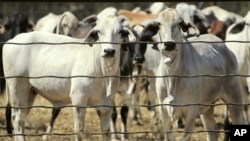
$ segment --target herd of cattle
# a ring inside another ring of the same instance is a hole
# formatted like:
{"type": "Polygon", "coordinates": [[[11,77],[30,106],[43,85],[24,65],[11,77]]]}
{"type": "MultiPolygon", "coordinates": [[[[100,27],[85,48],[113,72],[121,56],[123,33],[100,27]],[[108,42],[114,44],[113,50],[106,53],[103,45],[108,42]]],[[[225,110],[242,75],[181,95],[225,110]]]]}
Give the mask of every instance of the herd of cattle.
{"type": "MultiPolygon", "coordinates": [[[[179,3],[173,7],[167,7],[164,3],[158,2],[152,4],[146,11],[138,7],[132,10],[120,9],[112,7],[105,8],[99,13],[91,15],[79,21],[73,13],[67,11],[59,15],[51,13],[39,19],[33,27],[26,16],[21,13],[15,14],[8,22],[1,25],[0,41],[7,43],[1,45],[1,60],[0,75],[7,79],[0,79],[0,86],[1,92],[6,94],[6,129],[10,135],[13,127],[16,141],[25,141],[24,130],[25,118],[31,109],[24,108],[32,105],[37,94],[41,95],[54,105],[50,125],[47,129],[48,134],[52,132],[54,122],[60,111],[60,107],[69,104],[73,105],[75,136],[76,141],[83,140],[80,133],[84,131],[84,120],[86,109],[81,107],[92,105],[112,105],[103,107],[97,106],[96,108],[100,121],[102,136],[103,140],[128,140],[126,123],[130,104],[137,104],[139,98],[138,91],[140,82],[148,91],[149,103],[153,106],[156,102],[161,105],[158,110],[163,127],[162,131],[165,135],[165,140],[171,141],[175,140],[172,132],[173,126],[177,120],[185,122],[182,141],[189,141],[195,124],[195,117],[200,116],[205,129],[210,131],[218,130],[214,117],[214,106],[204,106],[214,104],[217,100],[222,100],[229,105],[225,108],[225,121],[230,117],[232,124],[248,124],[250,119],[250,112],[245,104],[249,104],[248,95],[250,88],[250,79],[246,77],[238,77],[234,74],[250,75],[250,42],[237,43],[231,41],[250,41],[250,10],[244,17],[216,6],[210,6],[200,10],[194,5],[186,3],[179,3]],[[118,135],[116,131],[115,123],[117,115],[114,98],[116,93],[132,98],[121,107],[122,129],[122,134],[118,135]],[[145,78],[139,77],[130,77],[135,75],[150,76],[158,76],[145,78]],[[33,77],[43,77],[38,79],[33,77]],[[208,75],[216,75],[216,77],[208,75]]],[[[218,132],[207,132],[207,141],[218,141],[218,132]]],[[[157,116],[156,107],[152,106],[150,115],[152,120],[157,116]]],[[[139,113],[138,109],[133,109],[135,121],[139,113]]],[[[48,140],[48,135],[43,137],[48,140]]]]}

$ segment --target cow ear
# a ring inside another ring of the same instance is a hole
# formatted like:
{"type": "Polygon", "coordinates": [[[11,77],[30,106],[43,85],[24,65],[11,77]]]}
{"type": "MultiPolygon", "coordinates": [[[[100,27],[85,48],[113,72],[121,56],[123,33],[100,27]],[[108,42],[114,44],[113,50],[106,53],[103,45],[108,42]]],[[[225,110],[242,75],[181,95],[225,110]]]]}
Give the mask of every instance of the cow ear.
{"type": "Polygon", "coordinates": [[[183,32],[187,32],[189,28],[189,26],[183,21],[185,20],[181,20],[180,22],[180,26],[183,32]]]}
{"type": "Polygon", "coordinates": [[[160,25],[162,25],[158,22],[154,21],[154,22],[149,23],[151,24],[146,25],[142,32],[142,35],[140,39],[142,41],[147,41],[151,40],[152,37],[157,34],[160,28],[160,25]]]}
{"type": "Polygon", "coordinates": [[[239,33],[240,32],[244,29],[245,23],[246,25],[245,21],[241,21],[243,22],[240,22],[234,25],[231,29],[230,33],[235,34],[239,33]]]}
{"type": "Polygon", "coordinates": [[[120,31],[121,37],[123,40],[129,39],[127,40],[130,42],[132,42],[136,40],[136,38],[132,31],[126,27],[123,27],[123,30],[120,31]]]}
{"type": "Polygon", "coordinates": [[[98,38],[98,33],[101,31],[94,29],[90,31],[86,37],[84,41],[86,43],[88,43],[92,48],[93,44],[92,43],[97,41],[99,37],[98,38]]]}

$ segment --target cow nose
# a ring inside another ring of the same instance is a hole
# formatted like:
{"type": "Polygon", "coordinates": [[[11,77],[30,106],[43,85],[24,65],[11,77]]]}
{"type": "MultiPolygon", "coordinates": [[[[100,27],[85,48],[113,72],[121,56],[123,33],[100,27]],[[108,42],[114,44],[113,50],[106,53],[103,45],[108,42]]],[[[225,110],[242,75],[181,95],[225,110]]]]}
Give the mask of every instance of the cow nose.
{"type": "Polygon", "coordinates": [[[114,56],[115,52],[115,49],[104,49],[105,56],[114,56]]]}
{"type": "Polygon", "coordinates": [[[174,42],[165,42],[164,45],[164,49],[168,51],[171,51],[175,49],[176,47],[176,43],[174,42]]]}
{"type": "Polygon", "coordinates": [[[134,59],[134,64],[142,64],[144,61],[144,57],[142,56],[135,56],[134,59]]]}

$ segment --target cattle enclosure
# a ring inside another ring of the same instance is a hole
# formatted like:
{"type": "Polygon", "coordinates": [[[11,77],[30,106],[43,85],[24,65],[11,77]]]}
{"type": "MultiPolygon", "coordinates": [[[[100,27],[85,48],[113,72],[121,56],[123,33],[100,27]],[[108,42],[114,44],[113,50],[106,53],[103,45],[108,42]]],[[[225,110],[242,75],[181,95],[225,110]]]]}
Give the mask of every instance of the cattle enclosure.
{"type": "MultiPolygon", "coordinates": [[[[85,6],[74,3],[70,3],[66,5],[68,3],[52,3],[50,9],[47,3],[38,3],[34,4],[28,3],[23,4],[7,3],[0,3],[4,7],[2,12],[4,16],[11,15],[10,9],[7,5],[9,4],[17,9],[22,11],[22,8],[28,7],[27,14],[31,17],[31,21],[34,23],[41,17],[49,12],[62,13],[61,11],[69,10],[74,12],[80,20],[86,16],[92,13],[97,13],[104,8],[98,7],[98,3],[87,3],[85,6]],[[34,12],[40,8],[35,6],[41,5],[45,6],[40,11],[40,13],[34,12]],[[84,14],[80,14],[84,12],[84,14]],[[21,6],[26,5],[23,7],[21,6]]],[[[50,103],[40,96],[37,96],[32,109],[28,116],[26,123],[26,132],[28,141],[35,141],[42,140],[42,136],[45,132],[45,131],[50,119],[52,106],[50,103]]],[[[149,124],[150,120],[149,112],[147,110],[147,106],[145,102],[147,98],[143,95],[144,91],[140,92],[142,98],[137,106],[141,107],[142,113],[142,117],[140,120],[141,125],[133,125],[130,118],[128,120],[128,129],[129,139],[132,141],[155,141],[161,139],[160,128],[160,123],[153,127],[149,124]]],[[[73,119],[72,110],[71,106],[65,106],[62,110],[62,112],[55,123],[52,138],[53,141],[59,141],[63,140],[68,141],[74,140],[73,125],[73,119]]],[[[199,118],[196,118],[195,130],[192,139],[195,141],[205,141],[206,137],[205,132],[219,132],[219,141],[222,141],[224,136],[224,132],[228,132],[223,130],[223,112],[224,108],[222,102],[218,102],[216,106],[215,114],[214,115],[220,131],[205,131],[199,118]]],[[[91,107],[87,109],[84,137],[84,140],[101,140],[101,134],[99,124],[99,120],[95,110],[91,107]]],[[[6,141],[13,140],[13,138],[9,138],[5,130],[5,94],[0,97],[0,141],[6,141]]],[[[119,4],[115,3],[105,4],[99,4],[105,7],[112,6],[119,8],[124,8],[131,9],[131,7],[140,6],[143,8],[148,6],[150,3],[125,3],[119,4]]],[[[249,9],[245,7],[249,6],[249,2],[243,3],[237,3],[238,7],[230,10],[236,11],[240,9],[243,16],[246,13],[242,7],[244,4],[245,8],[249,9]]],[[[173,128],[176,132],[176,139],[179,140],[183,132],[183,128],[173,128]]],[[[116,95],[116,101],[118,107],[120,107],[121,95],[116,95]]],[[[120,122],[121,118],[118,118],[117,127],[118,125],[117,132],[120,132],[120,122]]],[[[202,77],[211,77],[209,76],[199,76],[202,77]]],[[[170,5],[174,5],[174,3],[170,3],[170,5]]],[[[160,105],[152,105],[157,107],[160,105]]],[[[226,9],[229,7],[222,7],[226,9]]]]}

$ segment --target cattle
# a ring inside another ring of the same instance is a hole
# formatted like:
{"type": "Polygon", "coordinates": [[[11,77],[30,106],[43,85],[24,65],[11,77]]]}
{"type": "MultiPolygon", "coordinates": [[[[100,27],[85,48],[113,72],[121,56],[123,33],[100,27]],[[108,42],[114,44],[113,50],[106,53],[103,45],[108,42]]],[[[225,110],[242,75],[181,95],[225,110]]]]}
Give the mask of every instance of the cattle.
{"type": "MultiPolygon", "coordinates": [[[[97,22],[96,26],[91,30],[85,39],[76,39],[66,36],[43,32],[36,31],[31,33],[27,33],[21,34],[6,43],[3,48],[3,63],[5,76],[20,76],[27,77],[27,79],[18,78],[6,79],[7,107],[6,111],[7,115],[6,119],[8,133],[11,133],[10,102],[15,106],[14,133],[18,134],[14,140],[24,140],[24,130],[25,116],[29,113],[29,109],[21,109],[32,105],[37,93],[44,97],[56,107],[71,103],[73,106],[75,135],[77,141],[83,140],[80,133],[84,130],[84,120],[86,108],[79,108],[90,105],[108,105],[112,106],[114,103],[114,95],[119,85],[119,78],[110,76],[118,76],[120,72],[119,70],[120,56],[120,45],[114,44],[95,44],[95,42],[122,42],[123,40],[134,41],[134,34],[129,30],[120,24],[118,17],[110,16],[97,22]],[[86,44],[62,44],[53,45],[45,44],[26,44],[32,42],[50,42],[52,43],[71,42],[88,43],[86,44]],[[36,77],[38,76],[46,76],[42,79],[33,79],[28,77],[36,77]],[[63,79],[55,77],[45,77],[47,76],[58,76],[67,77],[63,79]],[[22,43],[25,45],[16,45],[10,43],[22,43]],[[77,76],[84,76],[82,77],[75,77],[77,76]]],[[[108,134],[103,134],[103,140],[108,140],[110,136],[109,132],[109,122],[111,119],[112,107],[95,107],[100,118],[101,124],[101,131],[108,134]]]]}
{"type": "MultiPolygon", "coordinates": [[[[182,140],[186,141],[191,140],[191,135],[190,133],[193,129],[196,116],[200,115],[203,124],[206,130],[216,130],[217,126],[213,115],[214,107],[210,106],[198,105],[201,104],[212,104],[221,98],[226,103],[231,103],[244,104],[243,97],[242,88],[239,77],[230,76],[226,77],[205,77],[201,76],[195,77],[189,77],[193,75],[215,75],[238,74],[238,66],[235,56],[218,37],[211,34],[205,34],[198,37],[192,37],[188,39],[184,38],[180,30],[187,32],[188,28],[181,16],[175,9],[169,8],[160,13],[156,21],[145,28],[145,34],[141,37],[145,41],[154,41],[158,42],[159,56],[161,58],[157,73],[156,84],[157,97],[160,104],[160,114],[164,128],[165,138],[167,140],[174,140],[173,134],[171,131],[173,127],[171,124],[179,118],[184,117],[186,123],[182,140]],[[198,42],[200,41],[206,41],[211,43],[198,42]],[[179,77],[179,75],[183,75],[187,77],[179,77]],[[176,105],[184,105],[182,106],[174,106],[176,105]],[[233,87],[235,89],[228,89],[233,87]]],[[[243,105],[239,106],[227,105],[232,119],[232,124],[247,124],[247,121],[243,105]]],[[[218,132],[207,132],[207,141],[216,141],[218,137],[218,132]]],[[[146,50],[141,48],[140,48],[137,50],[146,50]]],[[[140,47],[147,47],[145,46],[137,46],[140,47]]]]}
{"type": "MultiPolygon", "coordinates": [[[[226,39],[225,39],[227,47],[235,54],[237,60],[240,73],[240,74],[245,75],[249,75],[250,73],[250,43],[246,43],[232,42],[229,41],[250,41],[249,33],[250,29],[249,24],[250,26],[250,11],[248,11],[248,12],[242,21],[232,24],[227,30],[226,35],[226,39]]],[[[250,90],[250,81],[249,77],[241,77],[241,80],[244,87],[244,92],[246,96],[249,94],[250,90]]],[[[248,120],[250,120],[250,114],[248,111],[248,120]]],[[[245,98],[246,102],[249,103],[249,99],[247,98],[245,98]]]]}
{"type": "Polygon", "coordinates": [[[210,25],[212,22],[213,21],[219,21],[223,22],[228,26],[229,26],[234,23],[242,20],[242,16],[241,16],[237,14],[226,10],[220,7],[213,5],[214,6],[210,6],[202,9],[201,11],[206,17],[210,25]]]}
{"type": "Polygon", "coordinates": [[[65,35],[70,35],[73,29],[77,27],[78,21],[77,17],[72,13],[68,11],[65,11],[63,14],[59,15],[53,14],[55,13],[50,13],[38,20],[35,26],[34,30],[38,31],[42,31],[51,33],[55,33],[65,35]]]}
{"type": "MultiPolygon", "coordinates": [[[[72,36],[72,37],[77,38],[85,38],[86,34],[95,26],[97,21],[107,17],[110,16],[117,16],[117,11],[116,9],[112,7],[108,7],[103,10],[96,15],[90,15],[83,19],[81,25],[75,29],[74,30],[72,36]]],[[[120,59],[121,61],[119,69],[122,76],[132,74],[132,64],[131,57],[130,57],[133,52],[133,50],[130,43],[125,43],[121,45],[121,55],[120,59]]],[[[122,129],[121,129],[124,134],[121,135],[121,139],[124,140],[128,138],[128,136],[126,136],[125,132],[127,132],[127,124],[126,126],[128,111],[128,106],[126,102],[121,108],[121,112],[120,112],[122,119],[122,129]]],[[[116,124],[117,112],[115,107],[114,106],[112,116],[111,125],[110,129],[114,134],[111,135],[111,139],[114,140],[118,139],[118,135],[116,133],[115,135],[116,128],[116,124]]],[[[52,113],[52,115],[49,126],[47,128],[46,133],[49,133],[48,134],[52,132],[54,123],[61,110],[60,108],[53,108],[52,113]]],[[[131,85],[135,83],[136,82],[133,82],[129,79],[122,79],[121,84],[123,86],[119,87],[119,88],[118,92],[122,94],[123,98],[124,97],[124,93],[126,93],[126,89],[130,86],[127,85],[131,85]]],[[[48,139],[48,135],[44,135],[42,139],[47,140],[48,139]]],[[[123,26],[125,26],[123,21],[120,16],[119,19],[123,26]]]]}
{"type": "MultiPolygon", "coordinates": [[[[159,51],[156,45],[157,44],[149,44],[147,45],[145,44],[141,46],[148,46],[146,47],[141,47],[142,50],[138,50],[137,49],[140,44],[136,44],[135,47],[135,52],[133,58],[133,64],[136,65],[140,64],[143,62],[144,62],[141,69],[141,72],[142,74],[151,76],[152,75],[156,75],[157,70],[160,60],[159,55],[159,51]],[[144,55],[144,56],[141,54],[139,53],[142,51],[144,55]]],[[[142,36],[146,30],[145,27],[147,27],[147,25],[151,25],[151,21],[153,20],[146,20],[141,23],[134,26],[133,29],[135,31],[139,41],[144,41],[143,36],[142,36]]],[[[156,98],[155,82],[155,78],[147,78],[149,82],[147,82],[150,87],[150,88],[147,92],[149,93],[148,94],[150,105],[155,105],[156,103],[156,98]]],[[[149,110],[151,111],[150,117],[151,115],[151,122],[153,125],[156,121],[156,109],[157,108],[153,107],[149,110]]],[[[135,96],[137,96],[136,99],[140,95],[136,94],[135,96]]],[[[135,116],[134,119],[136,119],[135,116]]]]}

